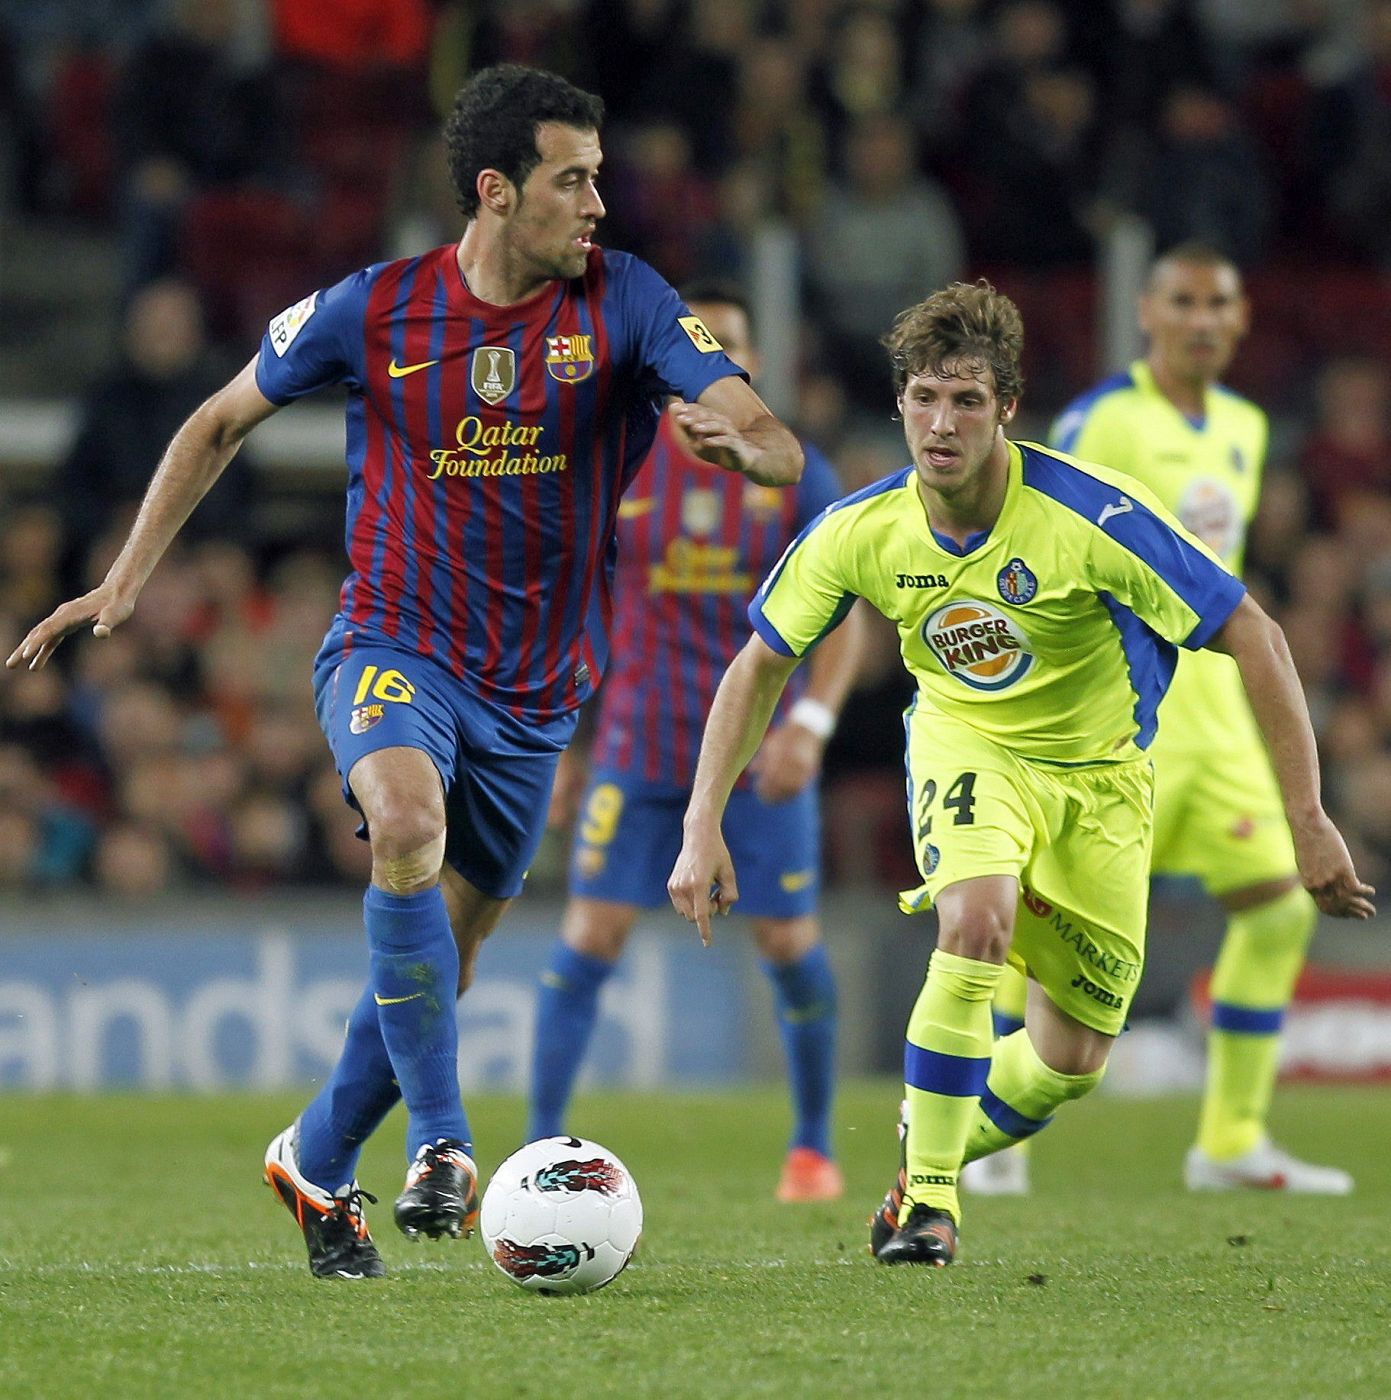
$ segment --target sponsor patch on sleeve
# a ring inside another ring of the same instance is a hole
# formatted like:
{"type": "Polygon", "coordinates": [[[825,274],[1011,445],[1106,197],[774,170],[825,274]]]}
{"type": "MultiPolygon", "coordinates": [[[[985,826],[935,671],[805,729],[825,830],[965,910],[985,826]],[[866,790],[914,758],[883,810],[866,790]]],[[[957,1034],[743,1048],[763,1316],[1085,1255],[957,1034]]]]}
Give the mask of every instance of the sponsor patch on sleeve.
{"type": "Polygon", "coordinates": [[[697,349],[705,353],[712,353],[724,349],[698,316],[691,315],[678,318],[679,323],[697,349]]]}
{"type": "Polygon", "coordinates": [[[317,291],[280,313],[270,321],[268,329],[269,338],[277,356],[283,356],[304,325],[316,309],[317,291]]]}

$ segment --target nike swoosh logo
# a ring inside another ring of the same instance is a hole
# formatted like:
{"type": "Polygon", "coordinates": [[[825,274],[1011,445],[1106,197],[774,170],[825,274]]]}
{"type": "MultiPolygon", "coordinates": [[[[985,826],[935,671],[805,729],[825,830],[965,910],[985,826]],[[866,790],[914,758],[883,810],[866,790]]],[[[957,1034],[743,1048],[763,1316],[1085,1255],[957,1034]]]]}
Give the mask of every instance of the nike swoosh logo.
{"type": "Polygon", "coordinates": [[[642,516],[652,511],[655,507],[656,502],[654,497],[627,499],[620,502],[618,513],[620,519],[630,519],[642,516]]]}
{"type": "Polygon", "coordinates": [[[388,369],[389,377],[396,379],[401,378],[440,363],[437,359],[404,366],[398,364],[394,358],[389,362],[388,369]]]}
{"type": "Polygon", "coordinates": [[[404,1003],[424,996],[424,992],[418,992],[407,996],[384,998],[374,993],[374,999],[377,1005],[382,1006],[394,1005],[404,1003]]]}
{"type": "Polygon", "coordinates": [[[1109,519],[1133,511],[1133,504],[1127,497],[1122,496],[1117,504],[1106,506],[1099,515],[1097,520],[1098,526],[1104,526],[1109,519]]]}

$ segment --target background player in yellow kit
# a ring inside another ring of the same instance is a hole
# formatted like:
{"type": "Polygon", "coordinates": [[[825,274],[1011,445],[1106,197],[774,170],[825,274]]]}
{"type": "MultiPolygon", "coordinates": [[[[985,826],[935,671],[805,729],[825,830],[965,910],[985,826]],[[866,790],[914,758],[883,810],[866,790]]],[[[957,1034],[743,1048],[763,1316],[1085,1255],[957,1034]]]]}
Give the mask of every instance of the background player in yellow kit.
{"type": "Polygon", "coordinates": [[[738,898],[735,874],[719,823],[738,771],[754,754],[790,672],[861,595],[898,624],[904,661],[920,686],[908,717],[909,806],[922,885],[901,898],[904,909],[938,908],[939,935],[905,1043],[906,1130],[900,1176],[871,1223],[871,1246],[882,1263],[949,1264],[956,1254],[960,1165],[1038,1132],[1058,1106],[1097,1085],[1141,974],[1151,839],[1152,771],[1147,752],[1178,647],[1216,646],[1235,657],[1275,759],[1304,881],[1328,912],[1366,918],[1374,911],[1340,836],[1320,806],[1314,737],[1283,635],[1228,570],[1131,477],[1004,437],[1018,405],[1023,330],[1015,305],[986,285],[953,285],[902,314],[887,340],[911,465],[829,508],[797,538],[749,606],[755,633],[724,676],[706,725],[681,851],[668,885],[675,906],[710,939],[709,917],[738,898]],[[1008,955],[1033,975],[1025,1028],[992,1043],[990,1005],[1008,955]]]}
{"type": "MultiPolygon", "coordinates": [[[[1249,1187],[1343,1195],[1354,1184],[1346,1171],[1304,1163],[1270,1142],[1265,1125],[1278,1067],[1281,1022],[1316,923],[1315,904],[1298,880],[1295,855],[1274,775],[1233,661],[1218,654],[1182,656],[1161,715],[1160,732],[1152,751],[1156,769],[1154,872],[1196,875],[1227,912],[1227,928],[1213,976],[1207,1081],[1195,1144],[1185,1160],[1185,1181],[1194,1191],[1249,1187]]],[[[1156,260],[1138,310],[1149,344],[1147,357],[1082,396],[1061,415],[1052,434],[1053,445],[1066,452],[1122,470],[1144,484],[1236,573],[1241,571],[1246,533],[1257,506],[1268,431],[1263,410],[1219,384],[1248,325],[1248,308],[1238,270],[1224,254],[1200,243],[1177,246],[1156,260]]]]}

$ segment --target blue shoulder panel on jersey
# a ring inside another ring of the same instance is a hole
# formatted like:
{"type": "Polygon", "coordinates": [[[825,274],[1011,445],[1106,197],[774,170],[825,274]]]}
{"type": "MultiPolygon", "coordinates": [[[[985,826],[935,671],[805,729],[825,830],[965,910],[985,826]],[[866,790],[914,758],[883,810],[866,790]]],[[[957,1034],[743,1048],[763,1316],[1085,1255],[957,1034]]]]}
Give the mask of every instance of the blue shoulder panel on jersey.
{"type": "Polygon", "coordinates": [[[1148,565],[1198,615],[1198,624],[1183,644],[1192,650],[1201,647],[1225,622],[1246,592],[1243,583],[1176,532],[1144,504],[1125,495],[1118,487],[1046,452],[1021,445],[1024,485],[1049,497],[1089,521],[1148,565]]]}
{"type": "Polygon", "coordinates": [[[1050,445],[1060,451],[1071,452],[1091,410],[1100,399],[1116,391],[1134,387],[1134,380],[1127,370],[1104,379],[1069,403],[1056,420],[1049,434],[1050,445]]]}
{"type": "Polygon", "coordinates": [[[1133,712],[1137,730],[1134,741],[1139,748],[1147,749],[1153,741],[1157,728],[1158,708],[1172,681],[1178,658],[1177,648],[1159,636],[1135,613],[1107,592],[1098,595],[1117,628],[1126,660],[1131,687],[1137,697],[1133,712]]]}

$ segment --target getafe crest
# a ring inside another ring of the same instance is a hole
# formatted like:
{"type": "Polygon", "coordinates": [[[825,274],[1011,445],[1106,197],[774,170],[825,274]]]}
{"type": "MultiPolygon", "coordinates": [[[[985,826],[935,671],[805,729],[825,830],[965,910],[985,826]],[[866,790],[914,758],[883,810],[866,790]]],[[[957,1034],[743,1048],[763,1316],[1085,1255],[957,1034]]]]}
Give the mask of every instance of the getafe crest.
{"type": "Polygon", "coordinates": [[[707,489],[690,489],[683,493],[681,508],[681,526],[688,535],[704,536],[713,532],[720,523],[722,501],[720,492],[707,489]]]}
{"type": "Polygon", "coordinates": [[[992,691],[1005,689],[1022,679],[1031,668],[1034,657],[1027,637],[1013,619],[990,604],[974,600],[962,600],[947,604],[934,611],[922,625],[921,636],[944,671],[972,689],[992,691]]]}
{"type": "Polygon", "coordinates": [[[593,372],[594,360],[591,335],[585,334],[546,336],[546,351],[545,362],[547,371],[553,379],[563,383],[574,383],[585,379],[593,372]]]}
{"type": "Polygon", "coordinates": [[[997,577],[997,585],[1000,595],[1005,602],[1018,605],[1028,604],[1037,593],[1038,585],[1037,578],[1032,573],[1021,558],[1016,557],[1011,559],[997,577]]]}
{"type": "Polygon", "coordinates": [[[471,359],[471,384],[475,392],[488,404],[495,405],[510,394],[516,383],[515,354],[510,347],[482,346],[473,352],[471,359]]]}

